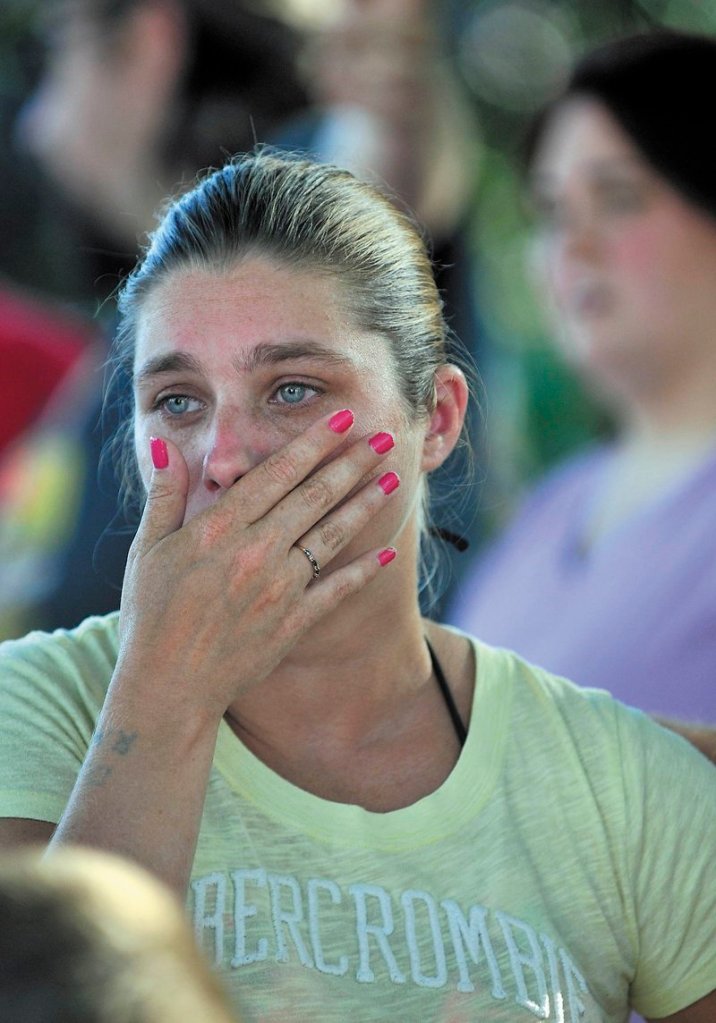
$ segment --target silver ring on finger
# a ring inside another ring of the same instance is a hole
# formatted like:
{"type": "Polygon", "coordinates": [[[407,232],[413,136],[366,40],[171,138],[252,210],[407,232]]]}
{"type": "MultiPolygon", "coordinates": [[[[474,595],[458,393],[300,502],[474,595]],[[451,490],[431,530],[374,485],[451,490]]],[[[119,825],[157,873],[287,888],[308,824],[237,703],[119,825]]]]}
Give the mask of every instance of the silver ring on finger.
{"type": "Polygon", "coordinates": [[[317,580],[320,575],[321,569],[318,561],[311,550],[297,543],[293,545],[304,554],[311,566],[313,574],[313,580],[317,580]]]}

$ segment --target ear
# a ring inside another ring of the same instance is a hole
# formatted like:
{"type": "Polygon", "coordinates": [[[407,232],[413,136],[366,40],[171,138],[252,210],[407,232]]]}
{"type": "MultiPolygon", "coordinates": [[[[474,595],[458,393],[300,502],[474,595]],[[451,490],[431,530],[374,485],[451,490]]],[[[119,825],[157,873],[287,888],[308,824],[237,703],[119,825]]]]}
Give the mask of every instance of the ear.
{"type": "Polygon", "coordinates": [[[447,364],[442,366],[436,371],[435,380],[436,404],[429,421],[424,440],[421,469],[429,473],[440,466],[453,450],[460,436],[465,416],[469,394],[468,386],[463,373],[457,366],[447,364]]]}

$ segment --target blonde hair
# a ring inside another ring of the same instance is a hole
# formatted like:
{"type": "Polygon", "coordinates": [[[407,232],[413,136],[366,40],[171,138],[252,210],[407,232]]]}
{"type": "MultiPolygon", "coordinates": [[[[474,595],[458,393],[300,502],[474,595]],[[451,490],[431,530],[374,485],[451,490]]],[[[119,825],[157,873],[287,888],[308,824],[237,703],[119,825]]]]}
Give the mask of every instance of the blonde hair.
{"type": "Polygon", "coordinates": [[[136,315],[146,294],[171,272],[184,267],[227,270],[243,259],[263,255],[279,265],[332,278],[341,283],[348,313],[359,328],[383,334],[390,342],[404,399],[415,412],[428,412],[434,405],[434,370],[445,361],[447,330],[428,252],[418,227],[408,215],[398,210],[387,196],[342,169],[295,157],[273,155],[266,149],[238,157],[199,181],[197,185],[169,206],[138,267],[126,281],[119,295],[120,325],[117,354],[129,365],[133,356],[136,315]]]}

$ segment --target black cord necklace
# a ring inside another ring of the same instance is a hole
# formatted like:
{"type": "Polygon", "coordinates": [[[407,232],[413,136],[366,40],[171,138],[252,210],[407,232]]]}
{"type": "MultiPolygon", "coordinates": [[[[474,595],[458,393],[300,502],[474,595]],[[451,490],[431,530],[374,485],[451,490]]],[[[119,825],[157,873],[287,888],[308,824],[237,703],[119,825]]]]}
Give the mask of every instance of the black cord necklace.
{"type": "Polygon", "coordinates": [[[432,668],[437,680],[438,685],[444,700],[452,722],[455,732],[461,748],[464,746],[467,736],[467,730],[463,722],[455,703],[450,689],[440,664],[430,643],[426,637],[425,641],[431,658],[432,668]]]}

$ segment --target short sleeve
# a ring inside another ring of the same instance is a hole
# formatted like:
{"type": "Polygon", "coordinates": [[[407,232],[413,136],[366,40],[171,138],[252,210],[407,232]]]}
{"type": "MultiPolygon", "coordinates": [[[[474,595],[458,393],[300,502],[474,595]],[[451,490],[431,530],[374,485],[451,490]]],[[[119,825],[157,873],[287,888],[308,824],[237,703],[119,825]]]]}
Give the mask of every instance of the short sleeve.
{"type": "Polygon", "coordinates": [[[104,619],[94,619],[71,631],[61,630],[53,634],[33,633],[22,639],[0,643],[0,816],[45,820],[55,823],[61,817],[86,754],[112,671],[113,648],[104,619]]]}
{"type": "Polygon", "coordinates": [[[716,988],[716,768],[682,738],[662,728],[640,713],[622,708],[619,724],[628,829],[627,861],[631,883],[638,948],[636,973],[630,990],[633,1007],[645,1017],[661,1018],[686,1007],[716,988]]]}

